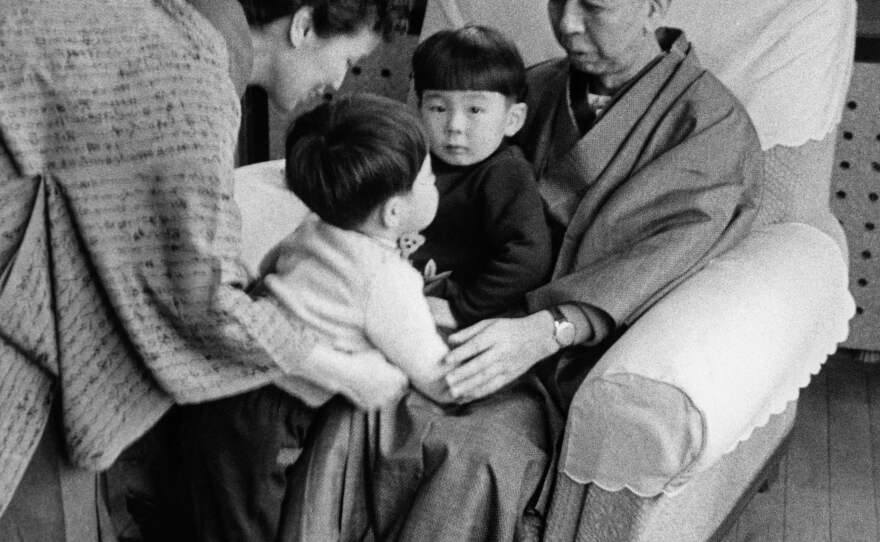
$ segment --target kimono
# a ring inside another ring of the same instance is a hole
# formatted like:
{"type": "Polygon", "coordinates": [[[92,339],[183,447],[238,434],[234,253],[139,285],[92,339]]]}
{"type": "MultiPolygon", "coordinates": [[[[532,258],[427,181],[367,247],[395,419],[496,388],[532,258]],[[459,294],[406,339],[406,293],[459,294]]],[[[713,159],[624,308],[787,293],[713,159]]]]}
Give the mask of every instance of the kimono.
{"type": "MultiPolygon", "coordinates": [[[[278,305],[267,299],[255,300],[242,291],[247,274],[238,261],[240,220],[232,195],[234,155],[241,109],[230,72],[228,45],[216,28],[186,0],[124,0],[116,2],[20,2],[0,0],[0,303],[0,539],[6,528],[48,541],[55,535],[32,531],[18,511],[44,515],[38,507],[24,505],[4,514],[27,469],[38,486],[53,468],[83,472],[107,469],[123,451],[155,424],[173,404],[203,401],[252,389],[296,372],[316,339],[289,322],[278,305]],[[43,473],[28,468],[32,457],[48,457],[43,473]]],[[[94,485],[61,504],[94,501],[94,485]]],[[[34,484],[20,491],[25,501],[34,484]]]]}
{"type": "MultiPolygon", "coordinates": [[[[344,409],[327,412],[327,422],[315,436],[317,453],[301,459],[289,488],[291,499],[284,540],[361,540],[366,532],[381,540],[540,540],[555,469],[564,469],[569,458],[555,458],[567,397],[614,338],[664,294],[742,238],[751,228],[762,181],[762,164],[757,136],[743,108],[719,81],[700,67],[693,51],[679,31],[664,31],[659,37],[665,53],[618,94],[596,124],[581,137],[568,106],[568,62],[563,58],[536,66],[529,72],[530,115],[518,141],[536,168],[541,195],[556,229],[557,256],[551,281],[526,295],[531,312],[561,303],[577,303],[594,307],[613,321],[612,331],[596,348],[575,348],[536,367],[554,392],[551,396],[532,373],[497,394],[450,412],[429,407],[413,395],[394,409],[367,416],[344,409]]],[[[589,439],[585,435],[565,435],[571,439],[589,439]]]]}

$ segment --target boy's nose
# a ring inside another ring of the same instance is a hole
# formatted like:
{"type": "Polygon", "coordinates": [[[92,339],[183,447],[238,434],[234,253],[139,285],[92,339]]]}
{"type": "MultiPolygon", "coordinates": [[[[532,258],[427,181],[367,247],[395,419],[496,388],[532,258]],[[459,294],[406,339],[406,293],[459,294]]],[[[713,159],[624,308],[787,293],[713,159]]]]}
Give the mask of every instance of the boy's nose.
{"type": "Polygon", "coordinates": [[[451,132],[459,132],[463,130],[465,122],[464,121],[464,115],[459,112],[451,112],[447,118],[446,129],[451,132]]]}

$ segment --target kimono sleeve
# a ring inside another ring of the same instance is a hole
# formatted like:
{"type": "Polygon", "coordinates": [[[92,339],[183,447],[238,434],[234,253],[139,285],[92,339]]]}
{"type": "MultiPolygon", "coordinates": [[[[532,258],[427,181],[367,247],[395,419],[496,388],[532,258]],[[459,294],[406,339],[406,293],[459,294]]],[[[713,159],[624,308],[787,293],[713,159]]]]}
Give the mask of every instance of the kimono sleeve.
{"type": "Polygon", "coordinates": [[[756,133],[744,110],[726,93],[713,92],[711,85],[707,93],[678,104],[657,121],[651,136],[641,141],[627,141],[619,151],[620,155],[631,155],[632,167],[616,179],[614,163],[590,187],[567,231],[552,282],[529,295],[529,306],[534,310],[554,304],[578,302],[596,307],[607,313],[617,325],[629,324],[672,288],[743,238],[751,228],[763,183],[763,161],[756,133]]]}

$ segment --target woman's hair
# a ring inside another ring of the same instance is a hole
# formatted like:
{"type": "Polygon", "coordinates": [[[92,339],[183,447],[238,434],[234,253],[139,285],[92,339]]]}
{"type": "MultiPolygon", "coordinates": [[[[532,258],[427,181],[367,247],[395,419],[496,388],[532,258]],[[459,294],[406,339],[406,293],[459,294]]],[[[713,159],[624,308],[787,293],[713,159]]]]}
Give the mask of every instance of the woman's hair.
{"type": "Polygon", "coordinates": [[[359,94],[339,98],[322,104],[295,119],[288,130],[286,142],[286,179],[288,187],[313,211],[325,221],[340,228],[351,229],[362,224],[377,207],[392,196],[409,191],[428,154],[427,138],[418,118],[401,102],[371,94],[359,94]]]}
{"type": "Polygon", "coordinates": [[[495,29],[483,26],[467,26],[454,30],[442,30],[430,36],[417,47],[412,59],[414,86],[419,100],[425,90],[466,90],[499,92],[517,102],[524,101],[526,93],[526,79],[524,62],[515,44],[495,29]]]}
{"type": "Polygon", "coordinates": [[[250,26],[257,27],[266,25],[280,18],[295,14],[302,7],[311,7],[313,11],[314,28],[317,35],[323,39],[334,36],[355,34],[364,27],[370,27],[387,39],[390,35],[392,26],[387,0],[239,0],[250,26]]]}

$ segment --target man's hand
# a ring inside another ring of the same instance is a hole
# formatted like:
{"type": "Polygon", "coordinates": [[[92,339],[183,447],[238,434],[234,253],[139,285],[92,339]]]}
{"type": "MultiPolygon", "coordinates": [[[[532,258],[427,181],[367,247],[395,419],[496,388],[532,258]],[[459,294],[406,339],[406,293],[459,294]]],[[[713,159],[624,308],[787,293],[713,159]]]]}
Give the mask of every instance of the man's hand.
{"type": "Polygon", "coordinates": [[[505,318],[484,320],[450,336],[449,341],[454,348],[445,358],[446,363],[457,367],[448,374],[445,379],[452,395],[462,401],[468,401],[487,396],[513,381],[528,370],[539,361],[557,352],[559,348],[553,337],[553,318],[546,310],[521,318],[505,318]]]}

